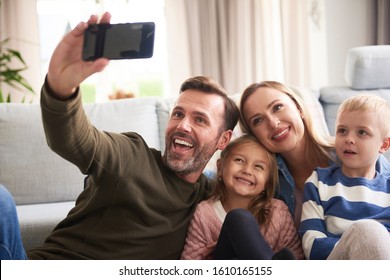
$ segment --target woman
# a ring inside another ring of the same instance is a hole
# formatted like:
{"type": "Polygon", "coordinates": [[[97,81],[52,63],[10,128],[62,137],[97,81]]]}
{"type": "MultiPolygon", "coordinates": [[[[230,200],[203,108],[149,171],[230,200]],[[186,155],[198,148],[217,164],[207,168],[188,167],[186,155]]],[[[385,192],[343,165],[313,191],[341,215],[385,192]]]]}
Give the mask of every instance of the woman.
{"type": "MultiPolygon", "coordinates": [[[[267,149],[277,154],[277,159],[279,170],[279,189],[275,197],[282,199],[288,206],[298,229],[301,216],[304,183],[316,167],[325,167],[336,163],[337,159],[334,150],[334,138],[326,137],[317,131],[307,108],[294,91],[284,84],[273,81],[265,81],[261,83],[255,83],[247,87],[243,92],[240,103],[240,124],[243,131],[253,134],[267,149]]],[[[376,164],[376,169],[380,172],[390,175],[390,164],[382,155],[376,164]]]]}

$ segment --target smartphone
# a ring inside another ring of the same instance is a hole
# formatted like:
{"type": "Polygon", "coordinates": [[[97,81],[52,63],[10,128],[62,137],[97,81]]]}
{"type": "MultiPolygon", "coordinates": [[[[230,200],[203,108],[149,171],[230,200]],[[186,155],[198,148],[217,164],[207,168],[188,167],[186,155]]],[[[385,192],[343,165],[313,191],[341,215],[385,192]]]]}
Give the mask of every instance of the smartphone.
{"type": "Polygon", "coordinates": [[[92,61],[102,57],[109,59],[136,59],[149,58],[153,56],[155,28],[155,24],[152,22],[138,22],[134,23],[108,24],[95,24],[88,27],[84,34],[84,40],[82,54],[82,59],[86,61],[92,61]]]}

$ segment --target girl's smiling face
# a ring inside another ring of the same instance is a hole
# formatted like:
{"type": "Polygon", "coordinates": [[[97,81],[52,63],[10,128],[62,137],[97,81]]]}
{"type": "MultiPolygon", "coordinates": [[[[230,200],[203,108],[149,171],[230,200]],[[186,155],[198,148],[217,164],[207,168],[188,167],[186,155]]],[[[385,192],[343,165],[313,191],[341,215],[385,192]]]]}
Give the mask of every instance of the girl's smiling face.
{"type": "Polygon", "coordinates": [[[244,198],[250,200],[256,197],[266,188],[270,173],[270,162],[266,149],[254,142],[247,142],[232,148],[231,152],[226,157],[223,162],[220,162],[221,166],[219,175],[221,176],[224,182],[226,193],[226,200],[239,198],[240,199],[244,198]]]}

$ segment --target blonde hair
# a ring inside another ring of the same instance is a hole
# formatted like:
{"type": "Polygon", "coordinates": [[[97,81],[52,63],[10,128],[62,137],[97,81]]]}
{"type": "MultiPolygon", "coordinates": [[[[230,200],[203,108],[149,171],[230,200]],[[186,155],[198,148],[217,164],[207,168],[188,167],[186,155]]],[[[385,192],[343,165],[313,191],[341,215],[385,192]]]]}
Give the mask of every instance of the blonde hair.
{"type": "MultiPolygon", "coordinates": [[[[243,134],[243,135],[230,142],[226,148],[221,152],[218,166],[218,170],[217,174],[223,169],[225,160],[234,148],[249,143],[254,143],[266,151],[267,159],[269,163],[270,168],[269,173],[269,177],[266,182],[264,191],[259,196],[252,200],[249,206],[249,210],[257,219],[260,225],[262,224],[267,225],[269,221],[268,217],[271,211],[270,206],[271,199],[274,197],[275,193],[276,186],[278,185],[278,169],[276,159],[274,154],[266,149],[255,137],[249,134],[243,134]]],[[[223,202],[226,198],[226,193],[225,186],[223,180],[218,178],[215,181],[216,184],[213,192],[211,195],[213,198],[221,200],[223,202]]]]}
{"type": "Polygon", "coordinates": [[[379,96],[370,94],[360,94],[349,98],[343,101],[340,105],[337,112],[337,120],[340,114],[346,112],[352,112],[356,111],[363,112],[375,112],[377,116],[378,120],[378,125],[381,129],[383,138],[390,137],[390,125],[389,121],[390,113],[390,106],[388,102],[383,98],[379,96]]]}
{"type": "Polygon", "coordinates": [[[311,160],[312,164],[316,164],[323,162],[335,161],[334,157],[331,151],[334,147],[334,142],[333,138],[324,136],[320,133],[316,132],[311,115],[301,98],[288,86],[276,81],[264,81],[260,83],[253,83],[246,88],[242,94],[240,104],[240,118],[239,123],[241,128],[244,132],[253,134],[245,120],[243,112],[245,103],[249,97],[259,88],[269,88],[277,90],[284,93],[289,96],[303,116],[302,120],[305,128],[304,136],[307,140],[306,155],[312,155],[311,160]]]}

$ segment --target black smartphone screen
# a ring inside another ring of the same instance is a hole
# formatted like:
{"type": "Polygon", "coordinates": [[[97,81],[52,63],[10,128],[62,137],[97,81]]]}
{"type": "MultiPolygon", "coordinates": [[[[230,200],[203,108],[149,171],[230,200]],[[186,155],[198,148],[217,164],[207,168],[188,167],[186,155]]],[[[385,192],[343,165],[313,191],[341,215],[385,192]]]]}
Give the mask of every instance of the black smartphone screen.
{"type": "Polygon", "coordinates": [[[110,59],[132,59],[149,58],[153,56],[155,25],[153,22],[139,22],[135,23],[111,24],[102,24],[90,25],[84,33],[84,40],[82,58],[83,60],[88,61],[96,60],[97,58],[104,57],[110,59]]]}

